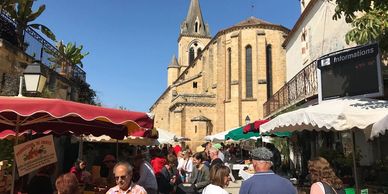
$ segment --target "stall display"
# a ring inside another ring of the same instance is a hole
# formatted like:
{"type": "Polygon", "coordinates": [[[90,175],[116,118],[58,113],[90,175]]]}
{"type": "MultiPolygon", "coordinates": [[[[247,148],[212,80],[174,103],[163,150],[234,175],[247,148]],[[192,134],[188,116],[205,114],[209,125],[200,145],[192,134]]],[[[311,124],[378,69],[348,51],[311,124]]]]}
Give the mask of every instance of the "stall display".
{"type": "Polygon", "coordinates": [[[10,191],[11,190],[12,180],[12,176],[7,174],[8,165],[8,161],[6,160],[2,160],[4,161],[0,161],[0,193],[5,193],[10,191]]]}

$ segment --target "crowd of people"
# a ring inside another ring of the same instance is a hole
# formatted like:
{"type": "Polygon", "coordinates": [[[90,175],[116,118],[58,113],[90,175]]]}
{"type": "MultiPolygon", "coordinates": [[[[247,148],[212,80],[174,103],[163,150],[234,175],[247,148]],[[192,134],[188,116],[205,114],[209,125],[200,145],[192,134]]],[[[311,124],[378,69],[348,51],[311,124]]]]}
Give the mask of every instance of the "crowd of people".
{"type": "MultiPolygon", "coordinates": [[[[52,194],[56,190],[58,194],[80,194],[80,185],[92,185],[97,187],[96,192],[110,194],[119,194],[123,193],[130,194],[212,194],[216,193],[223,194],[228,193],[225,189],[234,178],[229,164],[234,156],[231,146],[226,146],[209,142],[202,145],[205,150],[193,154],[189,148],[183,149],[179,146],[150,147],[147,152],[143,149],[128,151],[119,161],[111,154],[105,155],[98,179],[92,177],[86,169],[88,163],[84,160],[78,159],[68,173],[59,176],[55,182],[55,188],[52,187],[49,176],[50,166],[40,169],[31,181],[27,193],[52,194]]],[[[243,182],[240,189],[240,194],[272,193],[287,194],[297,194],[297,188],[287,179],[276,174],[277,152],[265,147],[260,147],[250,151],[250,158],[255,174],[243,182]]],[[[309,161],[308,166],[312,185],[310,194],[344,193],[342,181],[336,176],[328,161],[321,157],[309,161]]]]}

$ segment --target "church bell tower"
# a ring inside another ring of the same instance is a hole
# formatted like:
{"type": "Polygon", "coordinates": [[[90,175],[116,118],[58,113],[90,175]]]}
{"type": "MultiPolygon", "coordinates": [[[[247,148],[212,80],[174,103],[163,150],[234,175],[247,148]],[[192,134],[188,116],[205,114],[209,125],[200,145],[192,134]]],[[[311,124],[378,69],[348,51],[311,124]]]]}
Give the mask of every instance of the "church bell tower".
{"type": "Polygon", "coordinates": [[[201,51],[207,45],[211,39],[210,31],[208,24],[204,22],[199,2],[199,0],[191,0],[191,1],[187,16],[181,24],[180,28],[180,32],[178,40],[178,62],[181,68],[181,72],[183,72],[184,68],[190,65],[201,51]]]}

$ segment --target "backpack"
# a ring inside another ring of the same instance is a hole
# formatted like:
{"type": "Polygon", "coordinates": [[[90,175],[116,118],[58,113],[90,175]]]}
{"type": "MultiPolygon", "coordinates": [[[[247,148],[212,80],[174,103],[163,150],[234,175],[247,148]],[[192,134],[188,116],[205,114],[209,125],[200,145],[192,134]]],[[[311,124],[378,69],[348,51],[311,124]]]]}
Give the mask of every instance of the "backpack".
{"type": "Polygon", "coordinates": [[[345,193],[344,189],[335,190],[337,189],[335,189],[327,183],[325,182],[321,182],[324,188],[324,190],[325,194],[345,194],[345,193]]]}

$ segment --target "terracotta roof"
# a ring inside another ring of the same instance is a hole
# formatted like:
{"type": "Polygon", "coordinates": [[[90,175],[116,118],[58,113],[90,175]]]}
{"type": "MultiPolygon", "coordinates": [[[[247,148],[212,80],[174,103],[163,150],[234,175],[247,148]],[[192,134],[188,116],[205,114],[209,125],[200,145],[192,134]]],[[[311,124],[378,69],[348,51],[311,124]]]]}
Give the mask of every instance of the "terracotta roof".
{"type": "Polygon", "coordinates": [[[250,25],[265,24],[272,24],[272,23],[265,21],[261,19],[259,19],[253,16],[251,16],[251,17],[236,24],[235,26],[245,26],[250,25]]]}

